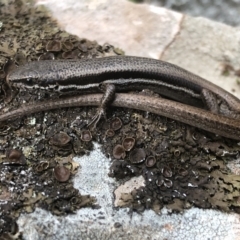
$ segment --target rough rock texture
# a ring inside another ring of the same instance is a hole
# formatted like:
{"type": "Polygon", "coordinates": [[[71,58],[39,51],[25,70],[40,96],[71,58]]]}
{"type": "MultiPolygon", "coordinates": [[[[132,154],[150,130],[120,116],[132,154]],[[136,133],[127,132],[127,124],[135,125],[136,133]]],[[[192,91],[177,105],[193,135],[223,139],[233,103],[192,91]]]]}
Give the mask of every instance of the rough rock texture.
{"type": "Polygon", "coordinates": [[[239,9],[240,10],[239,0],[213,0],[209,1],[203,0],[150,0],[140,1],[136,0],[135,2],[143,2],[150,3],[154,4],[158,6],[162,6],[167,8],[185,13],[196,17],[199,16],[203,16],[210,19],[228,24],[234,26],[240,25],[239,9]]]}
{"type": "Polygon", "coordinates": [[[179,240],[184,239],[188,240],[192,239],[196,240],[213,239],[237,240],[240,233],[240,219],[238,214],[226,214],[219,211],[195,209],[186,210],[183,214],[169,214],[164,208],[160,216],[149,209],[141,214],[134,212],[130,213],[128,209],[119,209],[113,207],[113,191],[116,186],[116,182],[107,176],[109,167],[109,160],[102,154],[98,145],[95,145],[95,151],[91,152],[89,156],[84,156],[80,158],[74,158],[82,167],[78,172],[74,180],[74,186],[84,194],[95,195],[100,208],[96,209],[86,208],[78,210],[76,214],[70,215],[63,217],[57,217],[46,211],[38,209],[33,213],[29,214],[21,215],[18,221],[20,229],[24,229],[24,239],[129,239],[137,239],[141,240],[150,239],[174,239],[179,240]]]}
{"type": "MultiPolygon", "coordinates": [[[[222,79],[230,90],[239,86],[229,84],[230,80],[234,83],[237,77],[233,76],[238,68],[238,40],[239,32],[225,25],[213,23],[208,20],[191,18],[159,8],[142,5],[137,6],[125,1],[106,1],[59,1],[45,2],[59,18],[64,21],[62,25],[66,24],[68,30],[80,36],[101,42],[107,41],[123,48],[127,54],[146,56],[168,60],[210,79],[222,79]],[[203,31],[206,38],[202,37],[203,31]]],[[[50,213],[38,208],[33,214],[22,214],[18,221],[19,227],[23,234],[24,239],[75,239],[127,239],[239,239],[239,214],[226,214],[219,211],[194,209],[187,210],[182,214],[175,214],[169,215],[165,208],[159,216],[154,211],[148,210],[140,214],[124,209],[113,208],[114,198],[113,192],[120,183],[108,177],[110,162],[99,150],[96,145],[96,149],[90,155],[79,158],[74,158],[82,167],[74,178],[74,186],[83,194],[89,194],[96,197],[98,206],[94,209],[87,208],[79,210],[74,214],[61,217],[54,216],[50,213]]]]}

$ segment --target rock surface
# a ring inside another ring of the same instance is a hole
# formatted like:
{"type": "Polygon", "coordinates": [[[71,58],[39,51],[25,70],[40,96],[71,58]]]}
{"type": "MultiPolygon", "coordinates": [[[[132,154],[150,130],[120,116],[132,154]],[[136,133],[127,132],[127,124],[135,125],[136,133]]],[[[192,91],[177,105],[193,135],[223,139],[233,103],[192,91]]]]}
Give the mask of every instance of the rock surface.
{"type": "MultiPolygon", "coordinates": [[[[79,1],[62,1],[44,0],[37,3],[44,3],[52,12],[54,17],[58,20],[60,25],[68,31],[73,34],[103,43],[107,42],[123,49],[127,55],[136,55],[156,58],[172,62],[215,82],[230,91],[235,91],[236,95],[240,96],[234,69],[239,69],[239,31],[231,27],[201,18],[193,18],[161,8],[145,5],[137,5],[123,0],[79,1]],[[226,64],[231,66],[227,76],[223,74],[226,64]]],[[[218,211],[194,209],[187,210],[182,214],[173,214],[169,216],[165,209],[160,216],[151,211],[146,211],[141,215],[134,213],[130,214],[127,209],[114,209],[113,204],[113,192],[118,184],[112,179],[107,177],[109,166],[109,161],[97,148],[88,156],[74,159],[83,167],[75,178],[75,187],[81,189],[82,192],[96,196],[100,209],[80,209],[76,215],[70,215],[66,217],[56,217],[45,211],[40,209],[31,214],[21,215],[18,221],[20,229],[24,229],[24,239],[72,239],[159,239],[238,239],[240,232],[240,219],[238,214],[226,214],[218,211]]]]}

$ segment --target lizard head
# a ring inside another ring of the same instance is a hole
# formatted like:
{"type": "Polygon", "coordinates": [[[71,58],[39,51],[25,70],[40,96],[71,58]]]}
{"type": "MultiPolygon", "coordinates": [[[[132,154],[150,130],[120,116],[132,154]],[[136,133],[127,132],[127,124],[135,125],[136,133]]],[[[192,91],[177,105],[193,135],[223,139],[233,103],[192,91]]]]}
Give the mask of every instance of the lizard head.
{"type": "Polygon", "coordinates": [[[7,82],[9,85],[13,85],[21,87],[21,86],[30,87],[38,84],[39,79],[39,75],[38,71],[34,69],[30,66],[27,63],[27,65],[19,67],[11,71],[7,76],[7,82]]]}

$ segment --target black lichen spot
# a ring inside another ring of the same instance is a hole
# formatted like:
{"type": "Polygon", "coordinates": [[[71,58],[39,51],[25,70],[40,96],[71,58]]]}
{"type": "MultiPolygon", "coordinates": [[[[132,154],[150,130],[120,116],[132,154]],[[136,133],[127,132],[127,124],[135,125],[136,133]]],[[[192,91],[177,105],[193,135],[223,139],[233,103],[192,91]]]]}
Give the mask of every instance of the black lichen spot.
{"type": "Polygon", "coordinates": [[[48,53],[45,53],[41,55],[40,56],[38,60],[54,60],[55,58],[54,54],[50,52],[46,52],[48,53]]]}
{"type": "Polygon", "coordinates": [[[48,169],[50,165],[48,161],[43,161],[37,164],[36,165],[34,169],[38,172],[39,172],[39,173],[44,171],[48,169]]]}
{"type": "Polygon", "coordinates": [[[188,175],[188,170],[182,167],[178,169],[178,173],[180,176],[184,176],[183,177],[188,175]]]}
{"type": "Polygon", "coordinates": [[[63,147],[70,143],[71,139],[69,135],[64,132],[59,132],[61,133],[56,134],[52,137],[50,138],[49,143],[49,144],[54,145],[58,147],[63,147]]]}
{"type": "Polygon", "coordinates": [[[61,51],[62,45],[61,41],[57,40],[52,40],[48,41],[48,42],[46,46],[46,51],[51,52],[57,52],[61,51]]]}
{"type": "Polygon", "coordinates": [[[69,180],[71,173],[69,169],[64,166],[58,165],[60,166],[56,166],[53,171],[54,175],[54,176],[57,180],[57,181],[61,182],[65,182],[69,180]]]}
{"type": "Polygon", "coordinates": [[[164,186],[167,188],[171,188],[173,184],[171,180],[166,178],[164,180],[164,186]]]}
{"type": "Polygon", "coordinates": [[[82,202],[82,201],[81,197],[73,197],[70,199],[70,203],[73,205],[76,205],[82,202]]]}
{"type": "Polygon", "coordinates": [[[117,145],[113,148],[113,157],[117,159],[124,159],[126,156],[125,150],[123,146],[119,144],[117,145]]]}
{"type": "Polygon", "coordinates": [[[130,154],[129,158],[131,162],[131,163],[136,164],[140,163],[144,161],[145,161],[146,155],[146,153],[144,149],[142,148],[137,148],[133,150],[130,154]]]}
{"type": "Polygon", "coordinates": [[[78,59],[80,54],[80,51],[77,49],[76,49],[72,51],[63,52],[62,54],[62,58],[65,59],[78,59]]]}
{"type": "Polygon", "coordinates": [[[173,173],[171,169],[169,167],[165,166],[162,170],[162,173],[164,177],[168,178],[172,177],[173,173]]]}
{"type": "Polygon", "coordinates": [[[115,131],[112,129],[107,129],[107,131],[105,133],[106,137],[110,137],[109,138],[114,136],[115,135],[115,131]]]}
{"type": "Polygon", "coordinates": [[[21,151],[16,149],[10,149],[6,151],[6,160],[4,162],[5,164],[9,164],[24,165],[26,164],[26,160],[25,157],[21,151]]]}
{"type": "Polygon", "coordinates": [[[138,176],[140,172],[140,171],[136,166],[130,165],[127,161],[123,160],[114,160],[111,165],[109,174],[107,174],[111,177],[114,177],[118,179],[121,179],[126,177],[127,176],[138,176]]]}
{"type": "Polygon", "coordinates": [[[62,49],[64,52],[71,51],[74,47],[73,43],[71,41],[67,40],[65,41],[63,41],[62,44],[62,49]]]}
{"type": "Polygon", "coordinates": [[[152,156],[148,156],[145,162],[146,166],[149,167],[153,167],[156,163],[156,158],[155,157],[151,155],[152,156]]]}
{"type": "Polygon", "coordinates": [[[82,39],[78,45],[78,49],[82,51],[80,52],[87,52],[87,51],[89,47],[88,45],[89,45],[87,41],[88,40],[83,39],[83,41],[82,39]]]}
{"type": "Polygon", "coordinates": [[[90,131],[88,130],[83,130],[81,133],[81,137],[80,137],[82,141],[87,142],[91,141],[92,139],[92,135],[90,131]]]}
{"type": "Polygon", "coordinates": [[[123,225],[121,223],[117,222],[115,222],[114,225],[115,228],[119,228],[123,225]]]}
{"type": "Polygon", "coordinates": [[[42,167],[44,170],[48,169],[49,165],[49,162],[45,161],[43,161],[40,163],[42,167]]]}
{"type": "Polygon", "coordinates": [[[122,122],[120,118],[116,117],[112,119],[110,123],[110,128],[114,130],[114,131],[119,130],[122,126],[122,122]]]}
{"type": "Polygon", "coordinates": [[[164,184],[164,179],[161,177],[159,177],[156,181],[156,185],[159,187],[163,186],[164,184]]]}
{"type": "Polygon", "coordinates": [[[124,138],[124,139],[122,143],[123,147],[124,147],[125,151],[129,151],[134,147],[135,143],[135,139],[131,137],[128,137],[124,138]]]}

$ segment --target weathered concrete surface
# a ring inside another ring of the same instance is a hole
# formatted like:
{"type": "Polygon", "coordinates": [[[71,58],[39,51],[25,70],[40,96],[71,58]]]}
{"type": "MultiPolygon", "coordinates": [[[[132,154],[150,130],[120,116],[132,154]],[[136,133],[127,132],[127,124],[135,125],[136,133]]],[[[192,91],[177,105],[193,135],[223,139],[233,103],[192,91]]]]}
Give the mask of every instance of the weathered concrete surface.
{"type": "MultiPolygon", "coordinates": [[[[127,55],[134,55],[158,58],[172,62],[215,82],[230,91],[234,89],[239,97],[239,87],[236,83],[237,77],[232,73],[228,76],[222,76],[222,70],[225,63],[232,65],[235,69],[239,68],[239,33],[237,29],[201,18],[192,18],[160,8],[153,7],[146,5],[135,5],[124,0],[78,1],[74,0],[64,1],[45,0],[41,2],[51,9],[54,16],[62,27],[73,34],[103,43],[107,42],[123,49],[127,55]]],[[[98,149],[89,155],[78,160],[82,167],[75,179],[76,186],[83,193],[88,193],[97,197],[101,209],[81,209],[77,214],[64,217],[56,217],[44,211],[39,209],[34,213],[21,216],[18,222],[21,229],[24,229],[24,239],[31,239],[142,239],[239,239],[240,229],[240,219],[238,214],[226,214],[216,211],[209,210],[191,209],[181,214],[168,215],[164,209],[161,216],[157,215],[152,211],[147,211],[142,214],[129,214],[127,209],[115,209],[113,191],[119,184],[107,176],[110,160],[105,158],[98,149]]]]}

